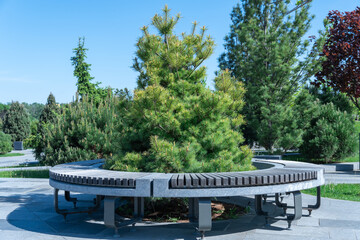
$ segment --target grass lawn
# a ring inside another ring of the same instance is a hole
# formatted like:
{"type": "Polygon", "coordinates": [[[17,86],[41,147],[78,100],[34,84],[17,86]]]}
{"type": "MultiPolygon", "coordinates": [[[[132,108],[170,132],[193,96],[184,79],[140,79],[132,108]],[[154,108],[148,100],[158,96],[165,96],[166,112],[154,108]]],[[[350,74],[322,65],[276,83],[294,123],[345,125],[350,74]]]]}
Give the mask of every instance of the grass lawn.
{"type": "Polygon", "coordinates": [[[0,172],[0,177],[5,178],[49,178],[49,170],[17,170],[15,171],[6,171],[0,172]]]}
{"type": "MultiPolygon", "coordinates": [[[[335,199],[354,201],[360,201],[360,184],[327,184],[329,185],[325,185],[321,186],[321,196],[323,197],[335,199]]],[[[312,195],[316,195],[316,188],[311,189],[303,190],[300,192],[312,195]]]]}
{"type": "Polygon", "coordinates": [[[8,153],[4,154],[0,154],[0,157],[9,157],[22,156],[26,154],[18,153],[8,153]]]}
{"type": "Polygon", "coordinates": [[[44,166],[39,163],[34,163],[36,164],[23,164],[12,166],[10,166],[0,167],[0,169],[7,168],[18,168],[29,167],[44,166]]]}

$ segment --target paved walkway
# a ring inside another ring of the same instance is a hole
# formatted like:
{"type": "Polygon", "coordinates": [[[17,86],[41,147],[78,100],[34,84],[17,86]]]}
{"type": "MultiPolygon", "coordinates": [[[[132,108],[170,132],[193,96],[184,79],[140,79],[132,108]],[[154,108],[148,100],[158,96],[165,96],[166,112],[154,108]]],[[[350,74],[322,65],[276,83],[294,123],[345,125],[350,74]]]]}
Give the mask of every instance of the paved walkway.
{"type": "MultiPolygon", "coordinates": [[[[41,239],[113,239],[114,230],[105,228],[102,221],[102,211],[97,212],[92,215],[84,214],[69,215],[65,223],[63,217],[55,213],[53,206],[53,190],[48,184],[48,179],[10,179],[0,178],[0,239],[12,240],[41,239]]],[[[291,230],[287,229],[287,222],[283,220],[274,220],[270,226],[266,226],[263,217],[257,216],[252,212],[236,220],[218,221],[213,224],[213,231],[207,233],[206,239],[287,239],[360,239],[360,202],[341,201],[323,198],[321,208],[313,212],[311,217],[306,217],[294,222],[291,230]]],[[[132,239],[198,239],[198,235],[190,224],[164,224],[142,223],[133,227],[126,227],[120,230],[121,239],[127,240],[132,239]]],[[[234,200],[245,205],[253,206],[253,198],[240,197],[234,200]]],[[[280,211],[275,209],[272,203],[265,205],[274,217],[279,215],[280,211]]],[[[315,197],[307,195],[303,195],[304,204],[314,203],[315,197]]],[[[60,207],[72,208],[72,204],[65,202],[61,196],[60,201],[60,207]]],[[[90,196],[81,195],[81,197],[90,199],[90,196]]],[[[307,215],[306,210],[302,214],[307,215]]]]}
{"type": "Polygon", "coordinates": [[[32,151],[34,150],[30,149],[26,149],[28,150],[16,151],[14,150],[10,153],[20,153],[24,154],[24,156],[8,157],[0,157],[0,167],[16,166],[22,164],[29,164],[38,163],[38,162],[35,158],[32,151]]]}

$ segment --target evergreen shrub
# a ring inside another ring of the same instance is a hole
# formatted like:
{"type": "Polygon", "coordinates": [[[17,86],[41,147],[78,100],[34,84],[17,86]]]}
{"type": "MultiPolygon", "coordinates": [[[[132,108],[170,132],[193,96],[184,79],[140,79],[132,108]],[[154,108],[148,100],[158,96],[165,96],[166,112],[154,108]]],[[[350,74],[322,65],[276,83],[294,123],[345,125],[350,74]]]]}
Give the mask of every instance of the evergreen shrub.
{"type": "Polygon", "coordinates": [[[12,150],[12,146],[11,135],[5,134],[4,132],[0,131],[0,154],[4,154],[10,152],[12,150]]]}
{"type": "Polygon", "coordinates": [[[296,111],[298,112],[299,125],[304,129],[303,142],[299,150],[307,159],[322,159],[328,162],[350,156],[355,152],[357,144],[357,138],[354,121],[351,114],[341,111],[332,103],[323,104],[317,99],[309,94],[308,90],[303,90],[303,91],[298,98],[296,111]]]}
{"type": "Polygon", "coordinates": [[[102,102],[97,106],[84,95],[81,101],[77,101],[64,107],[61,114],[52,122],[47,123],[43,125],[43,133],[41,141],[44,143],[42,150],[35,157],[43,164],[52,166],[58,164],[93,159],[104,158],[112,155],[113,151],[113,137],[117,134],[114,130],[117,119],[116,108],[117,102],[116,98],[110,97],[102,102]]]}

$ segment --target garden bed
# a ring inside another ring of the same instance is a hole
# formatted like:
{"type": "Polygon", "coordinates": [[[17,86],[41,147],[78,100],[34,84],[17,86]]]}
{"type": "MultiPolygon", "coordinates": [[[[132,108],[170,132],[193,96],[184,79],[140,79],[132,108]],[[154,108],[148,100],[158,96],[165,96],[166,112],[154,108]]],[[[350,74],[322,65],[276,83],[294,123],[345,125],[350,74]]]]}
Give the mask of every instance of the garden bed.
{"type": "MultiPolygon", "coordinates": [[[[188,208],[188,204],[186,199],[175,198],[151,199],[146,199],[144,216],[143,221],[160,222],[178,222],[185,223],[189,222],[188,215],[189,211],[188,208]]],[[[212,201],[211,205],[212,213],[212,220],[222,220],[238,218],[238,217],[247,213],[248,209],[234,204],[224,203],[217,201],[212,201]]],[[[132,213],[133,205],[132,198],[122,198],[122,205],[116,209],[116,213],[120,216],[127,218],[133,218],[132,213]]]]}

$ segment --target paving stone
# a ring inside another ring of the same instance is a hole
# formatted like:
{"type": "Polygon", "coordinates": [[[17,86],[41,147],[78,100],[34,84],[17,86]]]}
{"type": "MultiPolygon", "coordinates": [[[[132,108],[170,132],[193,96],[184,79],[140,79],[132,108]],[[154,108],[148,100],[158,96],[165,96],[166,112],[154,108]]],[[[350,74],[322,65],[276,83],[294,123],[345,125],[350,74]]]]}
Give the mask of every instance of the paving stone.
{"type": "Polygon", "coordinates": [[[341,229],[337,228],[335,229],[331,228],[329,229],[330,239],[343,240],[356,240],[356,235],[354,230],[352,229],[341,229]]]}
{"type": "Polygon", "coordinates": [[[356,229],[359,228],[360,224],[360,221],[343,220],[339,219],[335,220],[331,219],[320,219],[320,227],[340,228],[356,229]]]}

